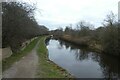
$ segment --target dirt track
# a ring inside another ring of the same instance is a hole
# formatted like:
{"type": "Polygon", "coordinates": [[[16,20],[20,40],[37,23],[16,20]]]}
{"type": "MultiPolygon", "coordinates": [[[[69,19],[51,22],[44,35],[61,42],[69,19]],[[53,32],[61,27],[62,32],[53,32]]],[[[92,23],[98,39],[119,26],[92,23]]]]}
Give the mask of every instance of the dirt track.
{"type": "Polygon", "coordinates": [[[3,78],[35,78],[36,76],[35,77],[36,73],[38,60],[38,58],[36,50],[38,46],[39,40],[38,42],[33,50],[27,55],[17,62],[12,65],[12,67],[11,67],[5,71],[3,73],[3,78]]]}

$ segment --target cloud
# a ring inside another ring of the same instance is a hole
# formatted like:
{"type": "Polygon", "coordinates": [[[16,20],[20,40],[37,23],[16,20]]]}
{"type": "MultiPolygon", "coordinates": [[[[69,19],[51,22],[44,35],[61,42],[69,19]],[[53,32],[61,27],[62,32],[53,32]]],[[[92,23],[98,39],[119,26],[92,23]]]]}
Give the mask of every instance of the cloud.
{"type": "Polygon", "coordinates": [[[49,25],[47,26],[51,29],[54,29],[48,26],[55,26],[54,27],[55,28],[59,26],[63,26],[71,23],[74,24],[81,20],[89,21],[89,22],[93,23],[96,27],[100,26],[103,20],[107,14],[111,11],[113,11],[116,15],[118,12],[118,1],[120,0],[29,0],[27,1],[37,3],[36,8],[37,6],[37,9],[35,13],[35,17],[37,20],[39,24],[43,24],[44,22],[44,25],[49,25]]]}

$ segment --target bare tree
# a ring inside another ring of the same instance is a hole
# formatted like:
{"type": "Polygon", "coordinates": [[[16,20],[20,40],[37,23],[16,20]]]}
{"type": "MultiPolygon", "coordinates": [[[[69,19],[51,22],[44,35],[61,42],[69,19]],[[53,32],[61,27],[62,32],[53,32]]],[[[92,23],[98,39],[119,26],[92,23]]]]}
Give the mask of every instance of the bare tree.
{"type": "Polygon", "coordinates": [[[106,20],[105,18],[104,21],[103,25],[106,26],[112,26],[116,21],[116,16],[112,11],[106,16],[106,20]]]}

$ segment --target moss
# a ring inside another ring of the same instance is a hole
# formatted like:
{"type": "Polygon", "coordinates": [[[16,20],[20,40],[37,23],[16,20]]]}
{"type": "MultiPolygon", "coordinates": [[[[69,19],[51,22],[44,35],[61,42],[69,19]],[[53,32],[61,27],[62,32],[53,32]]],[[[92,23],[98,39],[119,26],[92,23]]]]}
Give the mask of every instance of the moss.
{"type": "Polygon", "coordinates": [[[35,46],[39,39],[38,38],[34,40],[32,42],[26,46],[26,48],[18,53],[14,53],[9,57],[3,60],[2,61],[2,69],[3,71],[7,69],[15,62],[19,60],[24,56],[28,54],[35,46]]]}
{"type": "Polygon", "coordinates": [[[37,46],[39,46],[37,50],[39,58],[39,64],[38,65],[39,67],[37,71],[37,77],[42,78],[59,78],[72,77],[69,73],[66,72],[68,71],[66,71],[60,67],[58,66],[54,63],[48,59],[48,53],[47,55],[48,51],[46,47],[45,42],[46,37],[41,37],[40,40],[39,45],[37,46]]]}

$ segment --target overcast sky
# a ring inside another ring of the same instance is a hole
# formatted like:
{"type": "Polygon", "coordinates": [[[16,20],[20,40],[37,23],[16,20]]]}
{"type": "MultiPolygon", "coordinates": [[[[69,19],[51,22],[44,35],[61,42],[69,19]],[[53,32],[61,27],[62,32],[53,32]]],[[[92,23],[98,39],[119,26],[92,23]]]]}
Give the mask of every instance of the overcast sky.
{"type": "MultiPolygon", "coordinates": [[[[101,24],[103,21],[106,15],[111,11],[113,11],[113,13],[118,14],[118,1],[120,0],[28,0],[28,1],[26,0],[27,2],[32,3],[36,3],[37,10],[35,12],[35,17],[38,23],[41,24],[42,24],[49,28],[50,30],[55,29],[59,27],[63,27],[63,28],[68,25],[71,24],[75,25],[75,24],[81,20],[84,20],[91,23],[97,27],[101,26],[101,24]]],[[[75,27],[74,25],[73,27],[75,27]]]]}

